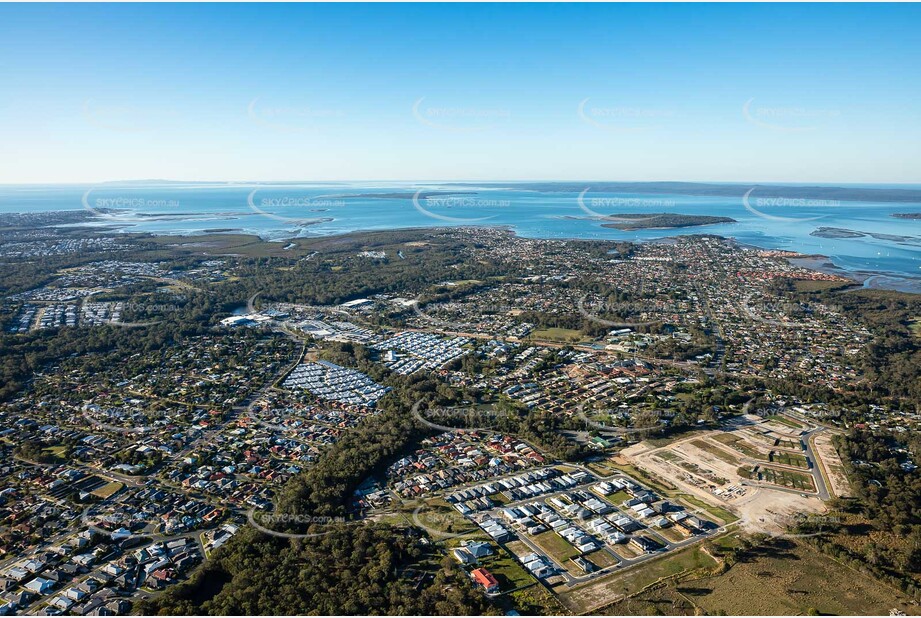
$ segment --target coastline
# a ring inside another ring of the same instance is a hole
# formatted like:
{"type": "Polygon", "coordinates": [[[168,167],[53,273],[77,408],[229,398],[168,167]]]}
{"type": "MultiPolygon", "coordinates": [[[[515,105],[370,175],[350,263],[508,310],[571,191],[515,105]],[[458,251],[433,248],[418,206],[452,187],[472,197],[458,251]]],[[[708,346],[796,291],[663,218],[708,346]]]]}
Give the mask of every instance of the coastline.
{"type": "MultiPolygon", "coordinates": [[[[421,232],[447,229],[474,228],[503,230],[521,238],[542,238],[535,236],[521,236],[513,224],[447,225],[357,229],[327,234],[310,232],[308,228],[318,222],[312,222],[295,233],[286,233],[282,229],[280,236],[266,236],[256,231],[243,228],[211,228],[204,230],[142,232],[133,228],[135,223],[106,221],[95,221],[91,218],[79,223],[62,226],[73,229],[77,227],[111,233],[120,233],[168,238],[193,238],[201,236],[227,235],[250,236],[263,242],[276,244],[308,239],[341,238],[367,233],[392,232],[421,232]]],[[[851,279],[854,283],[868,289],[888,290],[916,294],[921,293],[921,277],[916,278],[889,271],[879,270],[851,270],[834,265],[831,257],[820,254],[796,254],[786,258],[793,263],[809,270],[851,279]]],[[[635,243],[658,242],[673,242],[686,234],[650,238],[636,238],[614,239],[572,237],[566,236],[543,239],[570,242],[626,242],[635,243]]],[[[697,235],[709,235],[729,240],[742,247],[763,251],[784,251],[790,253],[796,252],[771,248],[740,241],[734,237],[707,233],[702,230],[697,235]]]]}

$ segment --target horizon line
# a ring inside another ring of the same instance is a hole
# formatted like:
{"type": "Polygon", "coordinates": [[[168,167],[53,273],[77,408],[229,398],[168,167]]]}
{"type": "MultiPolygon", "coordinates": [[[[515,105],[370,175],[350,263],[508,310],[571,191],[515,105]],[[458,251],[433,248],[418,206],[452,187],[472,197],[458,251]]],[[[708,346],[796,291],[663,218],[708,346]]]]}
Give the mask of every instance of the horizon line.
{"type": "Polygon", "coordinates": [[[307,180],[211,180],[207,179],[185,180],[154,178],[147,179],[136,178],[90,181],[0,182],[0,186],[10,187],[19,186],[84,186],[108,184],[149,183],[176,184],[190,183],[201,184],[251,185],[258,184],[312,184],[335,183],[418,183],[441,184],[465,184],[480,183],[485,184],[508,183],[520,184],[531,183],[616,183],[649,184],[674,183],[732,185],[804,185],[827,186],[862,185],[921,185],[921,180],[889,182],[885,181],[768,181],[688,180],[671,179],[651,180],[641,180],[567,179],[494,179],[490,180],[462,179],[447,180],[443,179],[339,179],[307,180]]]}

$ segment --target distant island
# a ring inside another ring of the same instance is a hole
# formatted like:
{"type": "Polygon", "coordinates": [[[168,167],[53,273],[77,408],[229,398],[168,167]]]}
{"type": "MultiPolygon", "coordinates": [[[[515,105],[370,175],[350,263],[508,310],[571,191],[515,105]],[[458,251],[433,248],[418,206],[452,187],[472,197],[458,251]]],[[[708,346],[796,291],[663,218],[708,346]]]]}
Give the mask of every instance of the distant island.
{"type": "Polygon", "coordinates": [[[624,230],[680,228],[726,223],[736,223],[734,219],[727,217],[679,214],[675,213],[657,213],[643,214],[630,213],[610,215],[610,219],[621,219],[602,224],[602,227],[624,230]]]}
{"type": "Polygon", "coordinates": [[[921,219],[921,213],[894,213],[890,215],[895,218],[910,219],[921,219]]]}
{"type": "Polygon", "coordinates": [[[820,227],[809,234],[812,236],[831,239],[851,239],[869,237],[880,240],[912,245],[921,245],[921,238],[910,236],[897,235],[881,233],[857,231],[843,228],[827,227],[820,227]]]}
{"type": "Polygon", "coordinates": [[[662,181],[654,182],[633,182],[581,181],[577,182],[514,182],[458,183],[454,186],[485,188],[501,188],[515,190],[528,190],[546,193],[579,193],[588,189],[592,195],[610,193],[619,194],[687,195],[691,196],[741,198],[752,189],[755,196],[764,198],[815,199],[845,201],[865,201],[895,203],[921,203],[921,189],[906,188],[814,186],[794,185],[675,182],[662,181]]]}
{"type": "Polygon", "coordinates": [[[335,199],[410,199],[414,198],[423,199],[428,199],[432,197],[444,197],[467,196],[477,195],[476,191],[425,191],[420,193],[412,192],[365,193],[355,194],[344,194],[331,196],[335,199]]]}
{"type": "Polygon", "coordinates": [[[833,239],[861,238],[866,236],[866,234],[852,230],[840,228],[828,227],[821,227],[810,233],[811,236],[833,239]]]}

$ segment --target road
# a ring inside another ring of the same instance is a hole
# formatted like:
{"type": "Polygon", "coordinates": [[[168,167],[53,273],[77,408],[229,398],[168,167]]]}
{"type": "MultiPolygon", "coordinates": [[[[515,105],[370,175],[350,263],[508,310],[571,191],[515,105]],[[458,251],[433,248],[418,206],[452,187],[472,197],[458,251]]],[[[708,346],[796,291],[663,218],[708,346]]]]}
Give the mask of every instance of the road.
{"type": "MultiPolygon", "coordinates": [[[[651,528],[645,527],[646,533],[654,537],[663,548],[651,553],[645,553],[633,558],[622,557],[605,544],[602,549],[616,560],[615,564],[581,576],[573,576],[565,565],[560,564],[526,535],[518,534],[517,538],[535,552],[545,557],[558,567],[559,574],[564,577],[567,586],[574,586],[618,570],[622,570],[700,542],[707,538],[725,532],[727,528],[725,525],[702,534],[689,537],[680,541],[670,541],[651,528]]],[[[530,504],[536,501],[547,501],[551,498],[579,490],[589,490],[591,486],[603,481],[610,481],[616,478],[624,478],[642,487],[646,486],[622,471],[603,477],[583,466],[575,464],[565,464],[592,475],[594,480],[577,486],[552,492],[535,497],[514,501],[493,509],[479,512],[499,520],[498,512],[503,509],[525,504],[530,504]]],[[[566,517],[569,521],[592,536],[596,537],[572,518],[566,517]]],[[[695,514],[700,514],[702,509],[690,510],[695,514]]],[[[512,556],[516,555],[507,549],[512,556]]],[[[712,516],[704,516],[709,520],[712,516]]],[[[551,531],[546,534],[556,534],[551,531]]]]}
{"type": "Polygon", "coordinates": [[[826,431],[826,427],[816,427],[801,434],[801,441],[804,449],[813,467],[813,476],[816,485],[818,497],[824,501],[829,500],[830,496],[821,467],[823,465],[821,460],[815,453],[812,442],[812,438],[818,434],[826,431]]]}

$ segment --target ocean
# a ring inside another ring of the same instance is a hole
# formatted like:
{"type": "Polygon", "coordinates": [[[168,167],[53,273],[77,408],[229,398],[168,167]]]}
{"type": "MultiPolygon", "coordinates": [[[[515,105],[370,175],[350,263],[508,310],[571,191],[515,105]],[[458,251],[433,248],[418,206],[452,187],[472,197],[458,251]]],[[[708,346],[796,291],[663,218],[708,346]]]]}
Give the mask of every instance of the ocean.
{"type": "Polygon", "coordinates": [[[584,191],[547,192],[509,184],[505,187],[420,183],[377,183],[223,183],[113,183],[98,185],[0,186],[0,213],[89,209],[95,215],[94,222],[125,232],[148,232],[160,234],[249,233],[270,240],[339,234],[363,230],[389,230],[402,228],[483,225],[509,227],[523,237],[562,239],[606,239],[642,241],[686,234],[708,233],[733,238],[746,245],[828,256],[828,261],[872,286],[921,291],[921,219],[895,218],[894,213],[921,213],[921,203],[852,201],[769,197],[761,186],[744,197],[715,197],[670,194],[593,192],[588,182],[584,191]],[[735,222],[675,229],[621,230],[603,226],[605,216],[628,213],[638,217],[662,212],[734,218],[735,222]]]}

